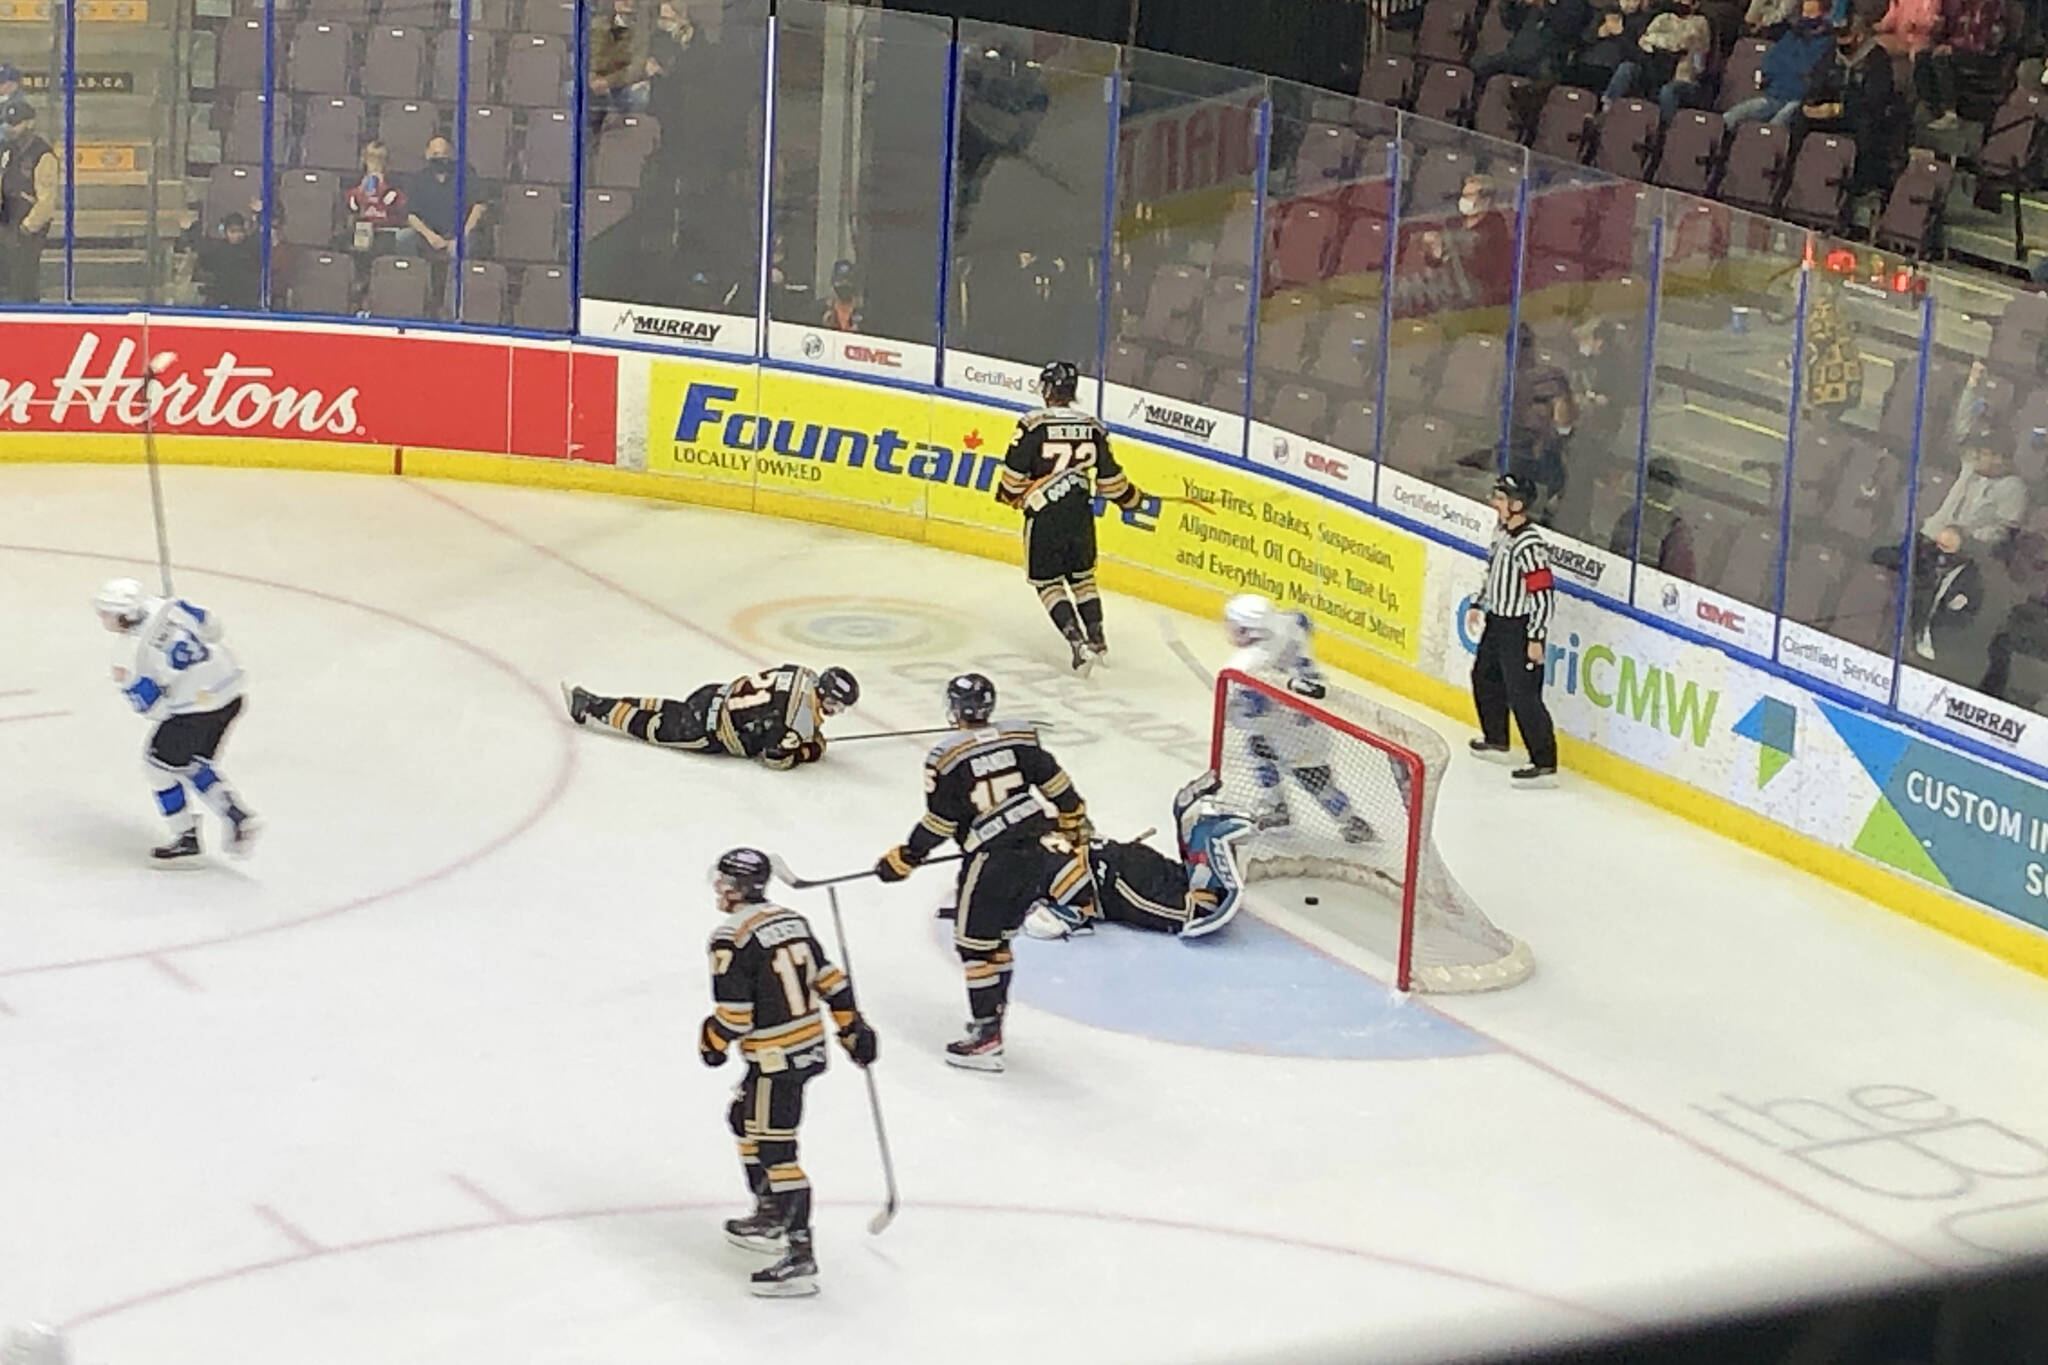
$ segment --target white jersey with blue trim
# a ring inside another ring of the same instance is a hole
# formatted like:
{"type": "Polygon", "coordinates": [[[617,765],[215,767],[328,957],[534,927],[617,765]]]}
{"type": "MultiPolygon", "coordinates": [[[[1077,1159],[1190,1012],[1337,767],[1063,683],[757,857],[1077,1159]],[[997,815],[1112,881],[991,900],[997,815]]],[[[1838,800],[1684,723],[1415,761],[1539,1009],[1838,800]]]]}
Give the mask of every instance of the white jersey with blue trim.
{"type": "Polygon", "coordinates": [[[232,652],[222,642],[222,628],[218,616],[182,599],[149,599],[146,620],[132,635],[132,656],[114,666],[114,678],[138,714],[166,716],[214,711],[242,696],[242,671],[232,652]]]}
{"type": "MultiPolygon", "coordinates": [[[[1227,666],[1312,699],[1325,693],[1323,673],[1311,654],[1311,624],[1303,613],[1277,609],[1267,615],[1264,638],[1237,650],[1227,666]]],[[[1231,693],[1225,718],[1231,727],[1264,737],[1281,750],[1280,759],[1297,763],[1319,761],[1325,746],[1320,732],[1308,715],[1283,708],[1264,695],[1247,688],[1235,688],[1231,693]]]]}

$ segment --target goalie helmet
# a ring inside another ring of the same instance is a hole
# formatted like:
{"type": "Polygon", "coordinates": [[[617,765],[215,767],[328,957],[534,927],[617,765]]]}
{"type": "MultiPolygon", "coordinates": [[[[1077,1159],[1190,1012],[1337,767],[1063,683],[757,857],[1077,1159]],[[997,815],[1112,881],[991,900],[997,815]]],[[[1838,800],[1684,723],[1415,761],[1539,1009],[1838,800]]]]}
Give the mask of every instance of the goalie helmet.
{"type": "Polygon", "coordinates": [[[1078,368],[1072,361],[1057,360],[1046,364],[1039,375],[1039,390],[1045,402],[1052,405],[1069,404],[1074,401],[1078,390],[1079,374],[1078,368]]]}
{"type": "Polygon", "coordinates": [[[148,615],[147,597],[140,583],[132,578],[121,578],[107,581],[95,595],[94,606],[103,621],[117,621],[124,627],[130,627],[148,615]]]}
{"type": "Polygon", "coordinates": [[[858,703],[861,694],[859,685],[853,674],[843,667],[833,666],[824,670],[818,677],[817,691],[821,701],[825,703],[828,715],[843,711],[858,703]]]}
{"type": "Polygon", "coordinates": [[[714,867],[711,881],[721,910],[727,910],[739,904],[753,904],[765,901],[767,885],[772,874],[772,868],[766,855],[757,849],[741,847],[729,850],[720,857],[714,867]]]}
{"type": "Polygon", "coordinates": [[[955,676],[947,685],[946,698],[949,718],[956,726],[978,726],[988,722],[996,705],[996,691],[993,683],[984,676],[974,672],[955,676]]]}
{"type": "Polygon", "coordinates": [[[1227,633],[1234,647],[1244,648],[1264,640],[1271,634],[1274,607],[1270,600],[1258,594],[1242,594],[1232,598],[1227,604],[1224,615],[1227,633]]]}

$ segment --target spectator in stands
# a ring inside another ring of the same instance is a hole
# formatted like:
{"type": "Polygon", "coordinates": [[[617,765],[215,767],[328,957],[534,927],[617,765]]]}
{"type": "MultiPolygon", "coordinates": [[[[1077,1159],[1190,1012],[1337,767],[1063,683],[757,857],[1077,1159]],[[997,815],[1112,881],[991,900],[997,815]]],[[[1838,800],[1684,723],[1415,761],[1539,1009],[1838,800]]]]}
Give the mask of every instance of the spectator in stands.
{"type": "Polygon", "coordinates": [[[1538,506],[1546,508],[1564,491],[1568,476],[1563,454],[1577,418],[1577,408],[1569,375],[1545,359],[1527,323],[1518,328],[1508,458],[1508,471],[1528,479],[1539,488],[1538,506]]]}
{"type": "Polygon", "coordinates": [[[1590,10],[1587,0],[1501,0],[1503,22],[1512,31],[1508,44],[1498,52],[1477,59],[1472,66],[1476,77],[1481,84],[1503,71],[1534,80],[1556,80],[1588,26],[1590,10]]]}
{"type": "Polygon", "coordinates": [[[1488,321],[1477,309],[1506,303],[1512,290],[1514,235],[1497,203],[1493,182],[1486,175],[1472,174],[1462,180],[1453,218],[1448,221],[1433,215],[1420,217],[1417,222],[1442,224],[1422,228],[1402,244],[1395,282],[1396,306],[1406,316],[1422,310],[1440,316],[1447,340],[1469,331],[1498,328],[1498,321],[1488,321]]]}
{"type": "Polygon", "coordinates": [[[62,199],[60,161],[50,142],[37,132],[35,109],[18,95],[0,106],[0,214],[0,301],[39,302],[41,293],[40,259],[62,199]]]}
{"type": "Polygon", "coordinates": [[[1677,0],[1675,7],[1655,13],[1639,42],[1641,71],[1635,78],[1639,89],[1654,91],[1664,122],[1669,123],[1680,108],[1693,107],[1704,100],[1704,79],[1714,34],[1708,20],[1698,12],[1697,0],[1677,0]]]}
{"type": "Polygon", "coordinates": [[[18,68],[8,63],[0,63],[0,108],[4,106],[21,93],[21,74],[18,68]]]}
{"type": "Polygon", "coordinates": [[[1945,532],[1953,532],[1960,543],[1987,550],[2000,548],[2019,526],[2025,514],[2027,493],[2024,482],[1989,430],[1979,431],[1965,447],[1962,470],[1939,506],[1921,523],[1920,536],[1933,543],[1945,532]]]}
{"type": "Polygon", "coordinates": [[[1634,507],[1621,514],[1609,538],[1610,552],[1627,558],[1634,542],[1640,557],[1639,561],[1680,579],[1697,583],[1697,562],[1689,526],[1676,507],[1676,496],[1682,482],[1675,463],[1665,457],[1654,457],[1646,465],[1639,540],[1634,507]]]}
{"type": "Polygon", "coordinates": [[[1948,424],[1947,437],[1951,444],[1959,448],[1972,439],[1984,424],[1989,408],[1989,401],[1986,394],[1987,367],[1981,358],[1973,359],[1948,424]]]}
{"type": "Polygon", "coordinates": [[[649,35],[637,21],[636,0],[612,0],[611,13],[602,15],[593,23],[589,41],[590,76],[589,83],[593,116],[601,120],[605,112],[637,113],[646,111],[650,97],[650,79],[660,71],[651,57],[649,35]]]}
{"type": "Polygon", "coordinates": [[[1732,105],[1724,115],[1724,122],[1731,130],[1746,121],[1790,122],[1808,96],[1816,69],[1833,51],[1833,40],[1829,30],[1826,0],[1801,0],[1799,19],[1766,51],[1758,75],[1761,91],[1732,105]]]}
{"type": "Polygon", "coordinates": [[[1596,7],[1567,76],[1569,83],[1602,92],[1605,100],[1628,97],[1636,93],[1636,82],[1640,73],[1638,44],[1651,19],[1645,0],[1619,0],[1617,8],[1596,7]]]}
{"type": "Polygon", "coordinates": [[[1574,352],[1569,362],[1569,375],[1576,398],[1579,418],[1575,443],[1581,451],[1593,451],[1604,461],[1614,452],[1625,450],[1632,467],[1638,433],[1622,430],[1627,408],[1639,401],[1643,374],[1643,354],[1626,352],[1617,341],[1616,324],[1602,317],[1584,321],[1573,329],[1574,352]]]}
{"type": "Polygon", "coordinates": [[[250,233],[248,219],[239,212],[223,214],[216,234],[200,239],[195,248],[194,278],[204,307],[251,312],[261,311],[261,248],[259,239],[250,233]]]}
{"type": "Polygon", "coordinates": [[[1846,25],[1837,31],[1834,55],[1822,67],[1794,125],[1796,130],[1840,133],[1856,141],[1857,155],[1851,185],[1853,193],[1885,190],[1892,179],[1889,150],[1893,143],[1886,133],[1887,120],[1894,115],[1895,94],[1891,56],[1878,44],[1871,20],[1863,13],[1853,13],[1846,25]]]}
{"type": "Polygon", "coordinates": [[[1745,36],[1775,40],[1786,32],[1798,16],[1799,0],[1752,0],[1743,16],[1742,31],[1745,36]]]}
{"type": "Polygon", "coordinates": [[[1939,0],[1938,16],[1931,43],[1916,53],[1913,60],[1913,80],[1918,96],[1929,112],[1929,130],[1952,130],[1958,125],[1957,100],[1964,81],[1975,84],[1995,81],[2002,72],[2002,50],[2007,36],[2006,0],[1939,0]]]}
{"type": "Polygon", "coordinates": [[[1964,550],[1963,538],[1955,526],[1943,526],[1931,540],[1918,544],[1910,589],[1907,640],[1915,656],[1930,662],[1957,653],[1957,636],[1979,611],[1983,595],[1982,572],[1975,559],[1964,550]]]}
{"type": "MultiPolygon", "coordinates": [[[[457,189],[453,148],[446,137],[436,135],[427,145],[425,170],[411,178],[405,192],[406,225],[398,234],[398,247],[404,254],[451,260],[456,248],[457,189]]],[[[465,254],[470,250],[487,210],[480,194],[481,183],[472,171],[467,180],[468,200],[462,226],[465,254]]]]}
{"type": "Polygon", "coordinates": [[[836,331],[857,332],[864,330],[864,317],[853,262],[841,259],[833,264],[830,279],[830,296],[823,310],[821,320],[824,327],[836,331]]]}
{"type": "Polygon", "coordinates": [[[375,233],[381,229],[398,229],[408,223],[407,196],[388,169],[388,147],[380,140],[372,140],[364,146],[362,156],[364,171],[357,184],[348,190],[345,200],[352,224],[352,240],[355,251],[368,251],[375,245],[375,233]]]}
{"type": "Polygon", "coordinates": [[[1941,0],[1890,0],[1888,7],[1877,23],[1876,30],[1882,45],[1890,52],[1915,59],[1932,45],[1941,23],[1941,0]]]}

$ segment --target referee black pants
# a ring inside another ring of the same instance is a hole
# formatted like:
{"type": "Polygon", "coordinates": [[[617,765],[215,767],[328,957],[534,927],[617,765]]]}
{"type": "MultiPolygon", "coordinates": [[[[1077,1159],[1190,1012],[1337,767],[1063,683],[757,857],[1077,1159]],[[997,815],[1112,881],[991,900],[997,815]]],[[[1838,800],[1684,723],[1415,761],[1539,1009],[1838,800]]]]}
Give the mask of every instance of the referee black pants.
{"type": "Polygon", "coordinates": [[[1528,660],[1526,621],[1524,617],[1487,614],[1472,673],[1473,696],[1483,736],[1489,744],[1508,745],[1510,711],[1520,731],[1533,767],[1555,768],[1557,760],[1554,726],[1542,697],[1545,664],[1528,660]]]}

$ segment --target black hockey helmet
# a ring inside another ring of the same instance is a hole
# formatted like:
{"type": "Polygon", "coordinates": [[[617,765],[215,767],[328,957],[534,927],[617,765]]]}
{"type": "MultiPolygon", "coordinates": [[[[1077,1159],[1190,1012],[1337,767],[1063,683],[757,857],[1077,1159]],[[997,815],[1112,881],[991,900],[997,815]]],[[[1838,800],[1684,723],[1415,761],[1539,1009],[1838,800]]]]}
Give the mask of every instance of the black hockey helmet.
{"type": "Polygon", "coordinates": [[[1044,401],[1050,404],[1072,403],[1075,399],[1080,376],[1078,368],[1072,361],[1056,360],[1045,365],[1039,376],[1039,388],[1044,401]]]}
{"type": "Polygon", "coordinates": [[[833,666],[827,668],[819,675],[817,688],[820,698],[835,711],[842,711],[858,703],[861,694],[859,685],[853,674],[843,667],[833,666]]]}
{"type": "Polygon", "coordinates": [[[996,691],[993,683],[985,676],[977,673],[967,673],[953,677],[947,685],[946,696],[949,717],[955,725],[965,726],[985,724],[991,717],[996,704],[996,691]]]}
{"type": "Polygon", "coordinates": [[[1501,474],[1494,482],[1493,492],[1504,496],[1511,501],[1521,503],[1525,509],[1534,504],[1538,494],[1537,486],[1526,476],[1509,471],[1501,474]]]}
{"type": "Polygon", "coordinates": [[[738,903],[758,903],[766,900],[766,889],[772,874],[771,864],[766,854],[754,848],[738,847],[721,854],[714,868],[712,882],[723,909],[738,903]]]}

